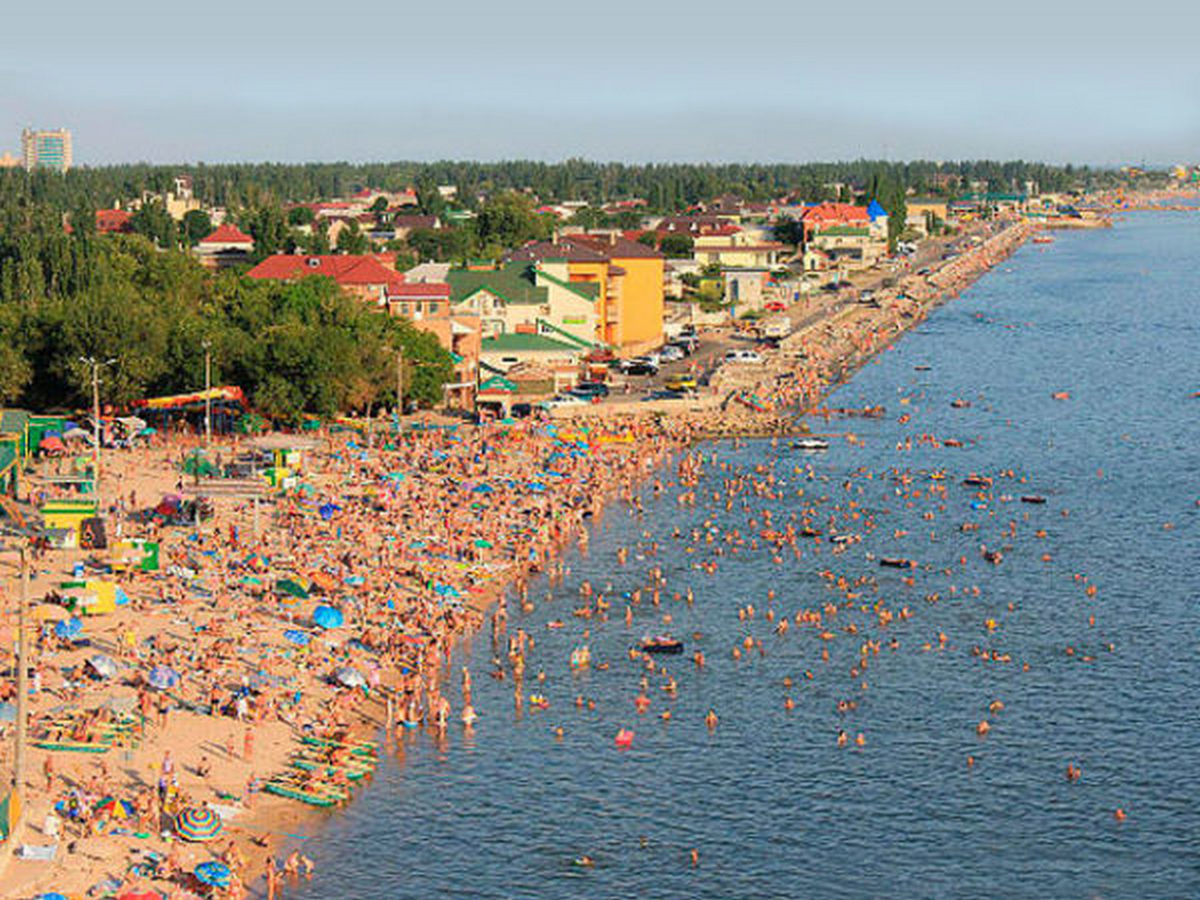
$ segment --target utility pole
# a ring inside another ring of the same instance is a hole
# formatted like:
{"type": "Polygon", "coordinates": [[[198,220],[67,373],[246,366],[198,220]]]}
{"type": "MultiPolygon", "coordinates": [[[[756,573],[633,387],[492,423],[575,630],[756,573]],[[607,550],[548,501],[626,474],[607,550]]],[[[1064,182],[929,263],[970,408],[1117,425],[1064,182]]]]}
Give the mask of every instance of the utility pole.
{"type": "Polygon", "coordinates": [[[396,386],[397,408],[397,430],[399,433],[401,420],[403,413],[403,347],[398,347],[396,353],[396,386]]]}
{"type": "Polygon", "coordinates": [[[101,430],[99,392],[99,371],[101,366],[109,366],[116,362],[115,358],[111,358],[102,362],[97,361],[94,357],[80,357],[80,361],[91,368],[91,375],[93,410],[93,427],[94,449],[93,472],[93,494],[96,498],[99,512],[99,490],[101,474],[101,430]]]}
{"type": "Polygon", "coordinates": [[[201,342],[205,352],[205,447],[209,448],[211,441],[211,342],[208,338],[201,342]]]}
{"type": "Polygon", "coordinates": [[[28,595],[28,541],[22,537],[20,548],[20,580],[18,614],[18,632],[17,653],[18,659],[17,688],[18,692],[15,737],[13,785],[19,797],[24,789],[24,774],[26,750],[28,675],[28,660],[25,620],[28,595]]]}

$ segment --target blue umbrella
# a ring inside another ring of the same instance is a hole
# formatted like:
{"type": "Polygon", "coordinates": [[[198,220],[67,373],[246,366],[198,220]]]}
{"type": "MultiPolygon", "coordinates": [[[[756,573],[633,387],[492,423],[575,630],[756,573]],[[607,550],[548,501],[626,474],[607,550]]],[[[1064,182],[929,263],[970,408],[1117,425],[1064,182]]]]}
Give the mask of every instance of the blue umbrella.
{"type": "Polygon", "coordinates": [[[117,664],[112,658],[104,654],[97,653],[87,659],[87,665],[101,678],[110,678],[116,675],[118,669],[117,664]]]}
{"type": "Polygon", "coordinates": [[[69,900],[66,896],[57,892],[51,892],[49,893],[43,893],[36,896],[35,900],[69,900]]]}
{"type": "Polygon", "coordinates": [[[79,635],[83,629],[83,623],[79,618],[73,617],[54,624],[54,631],[57,636],[63,639],[71,639],[79,635]]]}
{"type": "Polygon", "coordinates": [[[313,613],[313,622],[319,627],[327,629],[340,627],[344,622],[344,617],[341,611],[336,608],[325,605],[317,606],[313,613]]]}
{"type": "Polygon", "coordinates": [[[327,520],[331,519],[334,513],[342,509],[339,505],[331,503],[327,503],[320,506],[318,509],[319,514],[323,520],[327,520]]]}
{"type": "Polygon", "coordinates": [[[305,632],[293,629],[284,630],[283,636],[289,642],[299,646],[306,646],[310,641],[310,636],[305,632]]]}
{"type": "Polygon", "coordinates": [[[166,666],[159,665],[152,669],[147,676],[147,681],[151,687],[161,690],[167,690],[178,684],[180,680],[179,674],[174,670],[166,666]]]}
{"type": "Polygon", "coordinates": [[[201,883],[216,887],[226,887],[230,884],[231,871],[226,864],[216,861],[209,861],[199,864],[194,871],[195,876],[201,883]]]}

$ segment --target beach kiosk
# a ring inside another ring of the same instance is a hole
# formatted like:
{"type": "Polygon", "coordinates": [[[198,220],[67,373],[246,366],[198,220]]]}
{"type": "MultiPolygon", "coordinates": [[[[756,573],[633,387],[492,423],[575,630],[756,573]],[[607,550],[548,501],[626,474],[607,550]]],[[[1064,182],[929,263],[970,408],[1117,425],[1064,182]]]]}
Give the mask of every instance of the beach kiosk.
{"type": "Polygon", "coordinates": [[[77,548],[94,549],[106,546],[103,524],[98,515],[98,504],[93,500],[58,499],[46,502],[39,510],[53,545],[61,549],[77,548]]]}

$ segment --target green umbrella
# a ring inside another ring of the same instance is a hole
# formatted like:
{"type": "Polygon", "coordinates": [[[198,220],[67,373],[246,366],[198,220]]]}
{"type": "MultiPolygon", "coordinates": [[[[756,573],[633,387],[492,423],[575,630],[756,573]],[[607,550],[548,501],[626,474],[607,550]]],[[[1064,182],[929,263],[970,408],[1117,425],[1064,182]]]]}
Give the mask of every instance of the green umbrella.
{"type": "Polygon", "coordinates": [[[474,546],[478,548],[492,548],[493,544],[489,541],[481,538],[474,541],[474,546]]]}
{"type": "Polygon", "coordinates": [[[308,590],[302,585],[296,581],[291,579],[282,579],[276,582],[275,587],[276,593],[290,595],[302,599],[306,599],[310,596],[308,590]]]}

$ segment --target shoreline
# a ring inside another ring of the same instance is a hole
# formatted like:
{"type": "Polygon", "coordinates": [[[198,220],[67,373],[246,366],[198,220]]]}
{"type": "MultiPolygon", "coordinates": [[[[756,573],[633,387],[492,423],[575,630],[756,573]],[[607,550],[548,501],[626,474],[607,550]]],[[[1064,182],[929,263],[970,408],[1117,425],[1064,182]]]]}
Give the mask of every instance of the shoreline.
{"type": "MultiPolygon", "coordinates": [[[[815,411],[819,403],[912,328],[924,321],[930,311],[948,302],[1037,233],[1034,227],[1020,224],[1007,228],[957,259],[959,266],[938,265],[935,274],[948,276],[923,282],[909,276],[882,298],[879,308],[860,306],[832,313],[791,336],[765,369],[745,377],[729,371],[717,377],[725,398],[721,405],[682,413],[663,422],[647,411],[620,411],[599,417],[612,420],[615,434],[636,433],[634,448],[641,439],[654,445],[649,457],[660,457],[697,440],[779,436],[798,415],[791,410],[815,411]],[[751,391],[769,405],[762,412],[731,399],[751,391]],[[791,375],[785,384],[779,375],[791,375]]],[[[246,871],[255,887],[261,882],[262,858],[315,836],[325,815],[260,793],[247,818],[227,826],[242,833],[239,845],[251,859],[246,871]],[[298,840],[294,835],[301,826],[313,832],[298,840]],[[253,842],[254,834],[267,833],[265,845],[253,842]]],[[[470,611],[443,633],[436,648],[448,657],[454,643],[469,632],[483,629],[485,612],[522,583],[531,570],[514,559],[500,567],[482,590],[469,594],[465,607],[470,611]]],[[[73,867],[78,883],[97,881],[120,856],[87,856],[95,863],[80,872],[78,856],[60,855],[53,869],[22,880],[13,870],[46,864],[14,860],[1,880],[5,891],[47,889],[62,884],[64,861],[73,867]]],[[[657,471],[660,462],[641,457],[631,449],[622,453],[622,464],[614,466],[593,460],[588,475],[606,474],[601,496],[591,494],[591,514],[597,516],[607,503],[657,471]]],[[[255,737],[254,770],[270,770],[284,764],[294,747],[292,731],[278,722],[253,725],[255,737]]],[[[541,524],[554,527],[551,539],[540,542],[540,569],[556,565],[565,546],[587,525],[580,507],[559,505],[556,511],[567,515],[541,524]]],[[[138,747],[136,759],[125,753],[133,770],[154,767],[153,758],[169,748],[187,744],[176,731],[138,747]]],[[[374,691],[365,708],[356,709],[355,733],[361,734],[387,727],[379,693],[374,691]]],[[[562,429],[576,429],[582,424],[598,427],[590,408],[587,415],[553,421],[562,429]]],[[[219,536],[221,527],[245,521],[234,512],[220,510],[211,527],[219,536]]],[[[180,717],[197,729],[211,725],[210,717],[172,711],[177,729],[180,717]]],[[[382,671],[378,685],[389,694],[401,685],[398,671],[382,671]]],[[[244,768],[231,759],[223,769],[226,782],[238,781],[244,768]]],[[[40,821],[36,789],[29,798],[30,824],[40,821]]],[[[438,446],[444,439],[428,435],[412,440],[421,448],[438,446]]],[[[496,427],[469,429],[472,439],[495,437],[496,427]]],[[[150,481],[168,487],[174,473],[168,468],[150,481]]],[[[177,551],[191,536],[177,534],[167,549],[177,551]]],[[[320,474],[338,474],[331,453],[320,474]]],[[[27,778],[42,761],[43,754],[33,752],[27,778]]],[[[182,783],[196,791],[211,785],[185,778],[182,783]]],[[[114,468],[119,475],[137,461],[128,457],[114,468]]],[[[106,625],[114,632],[127,623],[119,615],[106,625]]],[[[162,462],[169,463],[181,446],[172,445],[162,462]]],[[[528,428],[523,432],[528,446],[537,446],[528,428]]],[[[122,842],[120,848],[128,857],[135,845],[122,842]]],[[[383,566],[406,562],[401,560],[380,559],[383,566]]],[[[26,841],[41,843],[40,836],[26,834],[26,841]]],[[[597,457],[610,460],[608,451],[600,451],[597,457]]],[[[247,644],[261,650],[265,641],[247,644]]],[[[166,890],[165,882],[153,881],[153,885],[166,890]]],[[[270,531],[263,542],[270,546],[270,531]]]]}

